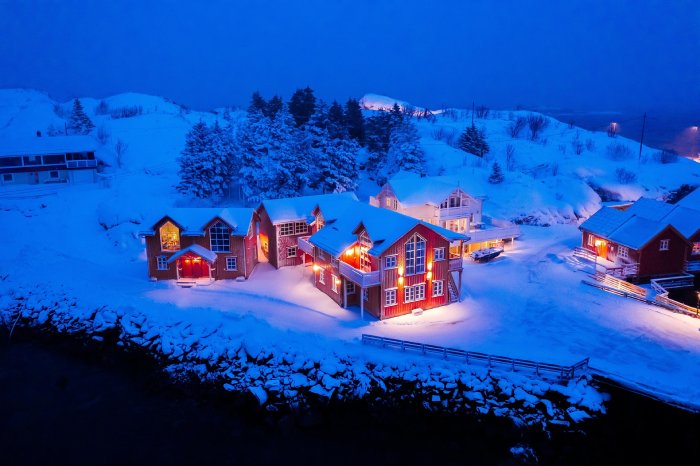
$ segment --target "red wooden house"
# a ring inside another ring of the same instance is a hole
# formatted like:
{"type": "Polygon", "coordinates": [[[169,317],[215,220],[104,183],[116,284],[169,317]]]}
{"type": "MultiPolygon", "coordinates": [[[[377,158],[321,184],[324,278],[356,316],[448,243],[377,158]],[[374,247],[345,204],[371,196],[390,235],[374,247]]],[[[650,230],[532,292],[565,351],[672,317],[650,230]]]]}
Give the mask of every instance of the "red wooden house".
{"type": "MultiPolygon", "coordinates": [[[[343,307],[354,305],[380,319],[408,314],[417,309],[428,309],[458,301],[461,289],[462,260],[459,253],[467,236],[392,211],[358,203],[346,210],[334,222],[329,222],[308,239],[311,250],[304,248],[313,255],[314,285],[343,307]],[[453,273],[459,274],[456,281],[453,273]]],[[[324,214],[320,208],[314,212],[317,219],[324,214]]]]}
{"type": "Polygon", "coordinates": [[[214,208],[176,208],[152,224],[151,229],[139,233],[145,239],[148,264],[148,276],[152,279],[163,280],[172,279],[182,281],[232,279],[240,277],[248,278],[257,262],[257,252],[253,209],[245,208],[218,209],[214,208]]]}
{"type": "Polygon", "coordinates": [[[343,208],[349,202],[358,205],[356,194],[349,193],[329,194],[269,200],[263,201],[256,210],[259,221],[258,229],[260,246],[263,256],[276,268],[301,264],[304,260],[304,254],[299,248],[298,242],[299,238],[305,238],[316,232],[323,224],[323,215],[318,223],[312,213],[316,207],[321,207],[327,216],[343,208]]]}
{"type": "Polygon", "coordinates": [[[644,198],[625,210],[608,207],[603,207],[580,226],[582,233],[582,247],[594,253],[611,273],[625,277],[632,277],[644,279],[656,276],[685,273],[687,266],[687,260],[689,252],[689,241],[678,229],[667,216],[673,206],[644,198]]]}

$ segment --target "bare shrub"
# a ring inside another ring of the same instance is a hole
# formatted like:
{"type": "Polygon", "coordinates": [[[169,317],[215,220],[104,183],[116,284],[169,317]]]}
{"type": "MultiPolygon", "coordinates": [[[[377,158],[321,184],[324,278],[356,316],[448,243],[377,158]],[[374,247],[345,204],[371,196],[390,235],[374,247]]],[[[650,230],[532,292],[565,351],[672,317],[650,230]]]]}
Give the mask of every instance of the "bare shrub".
{"type": "Polygon", "coordinates": [[[457,110],[453,108],[445,108],[442,113],[445,117],[450,119],[456,122],[459,117],[457,110]]]}
{"type": "Polygon", "coordinates": [[[509,123],[506,128],[507,132],[511,138],[518,138],[521,132],[527,124],[527,119],[519,115],[517,118],[509,123]]]}
{"type": "Polygon", "coordinates": [[[624,184],[629,184],[634,182],[637,180],[637,176],[634,172],[627,170],[624,168],[617,168],[615,174],[616,172],[616,177],[618,182],[624,184]]]}
{"type": "Polygon", "coordinates": [[[63,131],[52,124],[49,124],[48,128],[47,126],[46,134],[51,137],[59,136],[59,135],[63,134],[63,131]]]}
{"type": "Polygon", "coordinates": [[[66,111],[61,104],[55,103],[53,106],[53,111],[57,116],[61,118],[65,118],[67,113],[66,111]]]}
{"type": "Polygon", "coordinates": [[[129,146],[122,139],[118,139],[114,145],[114,151],[116,155],[116,162],[118,167],[121,168],[123,164],[123,156],[127,151],[129,146]]]}
{"type": "Polygon", "coordinates": [[[559,164],[556,162],[554,162],[551,166],[551,172],[552,176],[556,177],[559,173],[559,164]]]}
{"type": "Polygon", "coordinates": [[[585,142],[586,151],[593,152],[596,150],[596,146],[594,141],[591,138],[587,138],[585,142]]]}
{"type": "Polygon", "coordinates": [[[668,164],[677,162],[679,157],[676,151],[671,149],[664,149],[653,154],[653,160],[661,164],[668,164]]]}
{"type": "Polygon", "coordinates": [[[516,163],[515,154],[515,147],[511,144],[507,144],[505,148],[505,153],[506,169],[511,172],[515,170],[516,163]]]}
{"type": "Polygon", "coordinates": [[[455,147],[455,142],[457,135],[457,131],[453,128],[440,127],[433,130],[432,135],[434,139],[443,141],[449,145],[455,147]]]}
{"type": "Polygon", "coordinates": [[[94,111],[95,115],[105,115],[109,114],[109,106],[105,100],[101,100],[97,106],[96,106],[94,111]]]}
{"type": "Polygon", "coordinates": [[[606,151],[607,156],[612,160],[619,161],[626,160],[632,157],[632,152],[629,147],[623,144],[619,143],[612,143],[607,146],[606,151]]]}
{"type": "Polygon", "coordinates": [[[567,155],[566,154],[567,149],[565,144],[559,144],[558,147],[559,152],[563,155],[567,155]]]}
{"type": "Polygon", "coordinates": [[[530,139],[533,141],[537,139],[542,131],[548,126],[549,122],[543,115],[537,114],[530,114],[527,118],[527,123],[531,134],[530,139]]]}
{"type": "Polygon", "coordinates": [[[483,105],[481,105],[475,108],[476,117],[482,119],[487,119],[489,114],[490,110],[489,108],[483,105]]]}
{"type": "Polygon", "coordinates": [[[113,119],[130,118],[142,114],[143,110],[142,106],[126,106],[120,107],[114,109],[110,111],[110,115],[113,119]]]}
{"type": "Polygon", "coordinates": [[[573,150],[576,155],[581,155],[583,151],[584,147],[584,145],[579,138],[579,133],[577,132],[573,140],[572,138],[571,145],[573,150]]]}
{"type": "Polygon", "coordinates": [[[572,119],[568,121],[568,127],[569,129],[573,129],[575,126],[575,121],[572,119]]]}
{"type": "Polygon", "coordinates": [[[102,145],[106,144],[109,140],[111,136],[111,135],[104,124],[98,128],[96,135],[97,139],[102,145]]]}

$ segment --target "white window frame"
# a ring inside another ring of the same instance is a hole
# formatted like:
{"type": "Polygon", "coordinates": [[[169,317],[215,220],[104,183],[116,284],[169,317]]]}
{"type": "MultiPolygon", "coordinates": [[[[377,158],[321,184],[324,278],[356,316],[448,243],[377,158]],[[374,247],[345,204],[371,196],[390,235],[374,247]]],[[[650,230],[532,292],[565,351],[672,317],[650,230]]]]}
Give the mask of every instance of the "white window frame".
{"type": "Polygon", "coordinates": [[[425,273],[426,265],[427,240],[418,234],[414,234],[404,245],[405,261],[405,272],[406,276],[415,275],[425,273]],[[413,242],[411,254],[409,258],[409,250],[408,246],[413,242]],[[419,249],[418,245],[422,243],[421,256],[418,255],[419,249]]]}
{"type": "Polygon", "coordinates": [[[169,267],[167,263],[168,257],[169,256],[160,255],[156,257],[156,269],[159,271],[165,271],[169,270],[169,267]]]}
{"type": "Polygon", "coordinates": [[[386,308],[387,307],[394,306],[398,304],[397,297],[397,288],[391,288],[385,290],[385,300],[384,304],[386,308]]]}
{"type": "Polygon", "coordinates": [[[298,257],[298,246],[288,246],[287,249],[287,258],[294,258],[298,257]],[[290,251],[293,251],[293,254],[290,254],[290,251]]]}
{"type": "Polygon", "coordinates": [[[159,239],[161,251],[179,251],[181,248],[181,232],[180,228],[171,221],[167,221],[158,229],[159,235],[159,239]],[[163,230],[168,224],[172,225],[177,231],[177,247],[171,248],[167,248],[167,249],[163,247],[163,230]]]}
{"type": "Polygon", "coordinates": [[[385,270],[396,269],[398,266],[398,255],[394,254],[395,255],[391,255],[385,256],[385,270]],[[390,259],[392,259],[393,265],[389,265],[390,259]]]}
{"type": "Polygon", "coordinates": [[[629,256],[629,248],[625,246],[620,245],[618,248],[618,257],[621,258],[628,258],[629,256]]]}
{"type": "Polygon", "coordinates": [[[231,228],[223,222],[219,220],[212,224],[209,229],[210,245],[210,249],[212,252],[223,253],[231,252],[231,228]]]}
{"type": "Polygon", "coordinates": [[[226,261],[225,265],[226,271],[237,271],[237,256],[226,256],[226,261]],[[234,265],[232,269],[230,266],[230,260],[233,260],[234,265]]]}
{"type": "Polygon", "coordinates": [[[339,277],[333,274],[331,274],[332,281],[331,285],[333,293],[334,291],[337,295],[339,292],[338,279],[339,277]]]}
{"type": "Polygon", "coordinates": [[[411,286],[406,286],[404,289],[404,303],[409,303],[414,302],[421,301],[425,299],[425,283],[421,283],[411,286]]]}
{"type": "Polygon", "coordinates": [[[300,235],[307,234],[308,232],[308,226],[306,222],[295,222],[294,227],[294,235],[300,235]]]}
{"type": "Polygon", "coordinates": [[[356,287],[354,282],[350,281],[346,281],[346,290],[347,294],[355,294],[356,292],[356,287]]]}
{"type": "Polygon", "coordinates": [[[432,296],[435,297],[439,297],[444,296],[444,280],[434,280],[432,283],[433,286],[432,291],[432,296]]]}
{"type": "Polygon", "coordinates": [[[434,262],[441,261],[445,260],[445,247],[441,247],[437,248],[434,248],[433,253],[433,258],[434,262]]]}
{"type": "Polygon", "coordinates": [[[661,239],[660,242],[659,250],[662,251],[668,251],[670,247],[670,240],[668,239],[661,239]]]}
{"type": "Polygon", "coordinates": [[[588,233],[587,245],[593,247],[594,245],[594,239],[593,235],[589,234],[588,233]]]}

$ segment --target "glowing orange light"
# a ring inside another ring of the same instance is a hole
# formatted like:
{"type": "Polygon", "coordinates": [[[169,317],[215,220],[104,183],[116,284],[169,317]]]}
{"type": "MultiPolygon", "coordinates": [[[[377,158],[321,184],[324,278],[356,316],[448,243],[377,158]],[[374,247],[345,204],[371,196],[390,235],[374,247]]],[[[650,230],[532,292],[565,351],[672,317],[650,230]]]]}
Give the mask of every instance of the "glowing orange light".
{"type": "Polygon", "coordinates": [[[606,243],[604,242],[606,241],[601,240],[595,240],[595,246],[600,246],[606,243]]]}
{"type": "Polygon", "coordinates": [[[320,266],[316,264],[314,264],[313,267],[312,266],[314,272],[316,272],[320,270],[320,266]]]}
{"type": "Polygon", "coordinates": [[[433,263],[432,262],[428,262],[427,267],[428,271],[432,271],[433,265],[433,263]]]}
{"type": "Polygon", "coordinates": [[[336,279],[335,282],[338,286],[339,285],[341,284],[341,280],[340,279],[336,279]]]}
{"type": "Polygon", "coordinates": [[[399,285],[403,285],[404,281],[404,277],[400,276],[398,279],[398,281],[399,285]]]}
{"type": "Polygon", "coordinates": [[[345,251],[345,255],[349,257],[353,256],[354,255],[354,251],[353,249],[349,249],[345,251]]]}
{"type": "Polygon", "coordinates": [[[430,280],[432,277],[432,272],[430,271],[428,272],[427,272],[426,276],[427,280],[430,280]]]}
{"type": "Polygon", "coordinates": [[[398,272],[399,276],[403,276],[404,271],[403,267],[399,267],[398,270],[398,272]]]}

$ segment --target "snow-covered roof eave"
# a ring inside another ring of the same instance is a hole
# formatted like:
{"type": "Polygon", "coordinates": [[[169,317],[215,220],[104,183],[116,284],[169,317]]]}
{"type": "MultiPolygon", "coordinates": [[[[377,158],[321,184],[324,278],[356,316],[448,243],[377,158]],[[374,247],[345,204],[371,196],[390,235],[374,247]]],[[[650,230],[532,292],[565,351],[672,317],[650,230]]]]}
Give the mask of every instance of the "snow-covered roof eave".
{"type": "Polygon", "coordinates": [[[201,257],[211,263],[215,262],[217,258],[217,254],[202,246],[197,244],[193,244],[179,251],[172,256],[167,260],[167,263],[171,263],[181,257],[185,254],[189,252],[193,253],[198,256],[201,257]]]}

